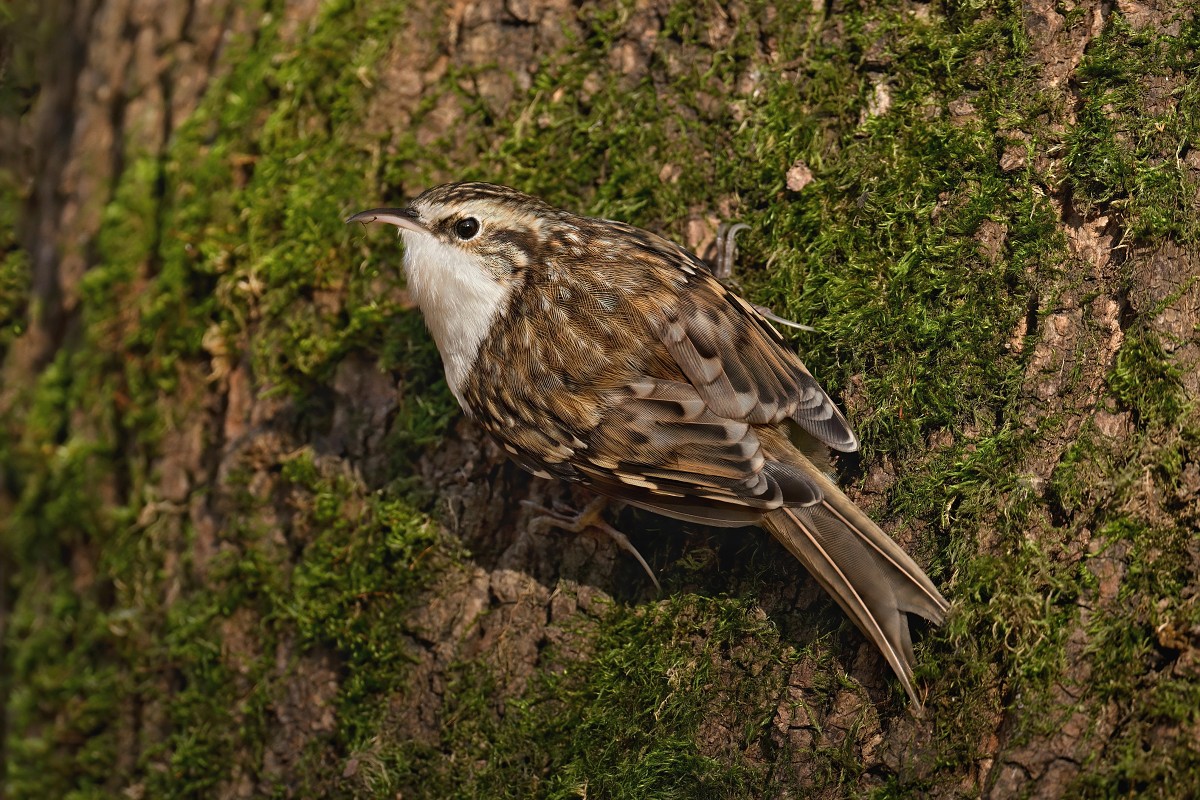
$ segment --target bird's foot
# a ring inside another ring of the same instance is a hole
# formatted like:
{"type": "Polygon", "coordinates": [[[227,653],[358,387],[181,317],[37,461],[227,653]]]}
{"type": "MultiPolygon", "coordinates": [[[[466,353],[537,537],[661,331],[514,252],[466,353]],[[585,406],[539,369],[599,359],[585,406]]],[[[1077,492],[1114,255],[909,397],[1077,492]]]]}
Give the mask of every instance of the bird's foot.
{"type": "MultiPolygon", "coordinates": [[[[731,223],[725,222],[718,226],[716,242],[716,258],[713,270],[713,275],[723,282],[730,278],[737,254],[736,237],[739,232],[749,229],[750,226],[744,223],[731,223]]],[[[816,328],[778,316],[769,308],[755,304],[750,304],[758,313],[774,323],[806,331],[815,332],[816,328]]]]}
{"type": "Polygon", "coordinates": [[[626,535],[609,524],[603,517],[603,512],[610,502],[607,497],[597,496],[580,511],[574,512],[548,508],[527,500],[521,501],[523,505],[539,514],[529,522],[530,529],[538,533],[544,533],[550,529],[554,528],[573,533],[581,533],[589,529],[596,529],[607,535],[620,548],[634,557],[652,581],[657,591],[661,593],[662,588],[652,569],[626,535]]]}

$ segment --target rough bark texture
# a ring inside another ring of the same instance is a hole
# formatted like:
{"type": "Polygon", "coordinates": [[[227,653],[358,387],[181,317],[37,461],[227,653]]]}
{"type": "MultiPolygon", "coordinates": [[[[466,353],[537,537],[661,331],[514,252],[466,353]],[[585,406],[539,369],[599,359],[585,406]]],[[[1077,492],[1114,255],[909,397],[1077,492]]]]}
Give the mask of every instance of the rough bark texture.
{"type": "Polygon", "coordinates": [[[452,0],[443,3],[187,0],[55,0],[1,11],[0,204],[16,235],[0,232],[0,512],[0,796],[618,796],[1196,796],[1200,786],[1200,159],[1200,30],[1193,11],[1164,3],[838,4],[573,3],[568,0],[452,0]],[[884,664],[804,573],[762,533],[701,531],[629,511],[616,516],[668,587],[660,597],[608,538],[532,533],[526,501],[581,506],[587,497],[523,475],[454,410],[433,352],[393,270],[399,252],[389,237],[338,227],[343,214],[465,176],[513,183],[578,210],[658,228],[703,253],[718,221],[735,215],[756,227],[744,244],[745,291],[823,331],[797,341],[815,372],[836,389],[869,449],[840,465],[852,494],[919,558],[956,606],[948,626],[921,637],[927,715],[911,717],[884,664]]]}

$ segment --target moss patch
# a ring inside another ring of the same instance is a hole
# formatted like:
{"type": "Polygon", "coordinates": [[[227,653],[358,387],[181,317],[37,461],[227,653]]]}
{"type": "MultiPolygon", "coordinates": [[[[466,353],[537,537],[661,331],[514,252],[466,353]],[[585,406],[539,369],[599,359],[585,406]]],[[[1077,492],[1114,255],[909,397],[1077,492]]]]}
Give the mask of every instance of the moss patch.
{"type": "Polygon", "coordinates": [[[31,270],[28,254],[18,245],[15,234],[18,211],[20,204],[14,176],[6,171],[0,171],[0,358],[4,355],[12,341],[24,331],[27,324],[27,306],[29,299],[30,274],[31,270]]]}
{"type": "Polygon", "coordinates": [[[443,714],[446,722],[438,748],[415,748],[401,743],[393,785],[433,796],[558,797],[673,797],[758,795],[772,780],[763,765],[741,754],[747,749],[760,751],[780,692],[796,654],[780,644],[777,633],[750,601],[681,597],[640,609],[613,607],[587,634],[590,658],[565,657],[552,648],[544,653],[537,678],[522,696],[506,703],[500,716],[495,715],[495,697],[504,695],[485,662],[462,664],[452,675],[443,714]],[[705,743],[703,731],[714,717],[731,728],[729,740],[705,743]]]}
{"type": "Polygon", "coordinates": [[[1179,159],[1194,146],[1200,123],[1200,83],[1194,71],[1200,39],[1200,30],[1195,19],[1181,20],[1178,36],[1164,36],[1149,28],[1134,30],[1119,13],[1111,16],[1100,36],[1090,45],[1076,73],[1082,99],[1076,122],[1066,136],[1066,177],[1074,191],[1074,199],[1085,212],[1098,205],[1121,216],[1135,241],[1155,240],[1168,236],[1184,242],[1194,242],[1200,232],[1200,223],[1189,209],[1199,188],[1194,171],[1186,169],[1179,159]]]}
{"type": "MultiPolygon", "coordinates": [[[[15,503],[0,552],[13,559],[4,680],[10,687],[4,786],[13,797],[88,796],[129,786],[153,796],[207,796],[244,774],[269,784],[260,762],[276,721],[271,712],[292,673],[276,663],[276,647],[285,639],[332,652],[351,667],[366,658],[375,670],[343,685],[343,703],[370,718],[368,688],[393,684],[405,657],[390,634],[402,606],[414,551],[431,545],[424,518],[399,496],[366,496],[363,487],[320,477],[309,459],[288,462],[280,491],[302,498],[288,525],[324,528],[293,564],[276,547],[258,497],[249,485],[232,508],[214,561],[194,564],[192,550],[201,536],[178,510],[156,503],[153,468],[166,435],[205,410],[192,400],[199,366],[220,372],[246,352],[260,387],[308,400],[349,350],[374,351],[385,366],[411,369],[414,378],[431,373],[437,358],[420,328],[387,291],[395,276],[379,251],[353,269],[345,263],[344,197],[366,195],[364,175],[341,145],[366,92],[354,72],[377,59],[402,21],[395,3],[325,5],[317,32],[284,57],[261,43],[279,35],[279,22],[267,24],[260,41],[234,40],[225,55],[231,65],[162,157],[129,152],[95,247],[96,262],[82,281],[82,324],[31,389],[20,427],[7,428],[0,450],[15,503]],[[337,566],[350,556],[355,571],[347,576],[337,566]],[[358,627],[344,623],[365,610],[358,627]],[[337,575],[339,592],[324,591],[337,575]]],[[[0,351],[23,324],[27,262],[8,240],[0,242],[0,351]]],[[[409,447],[396,461],[410,464],[416,448],[436,438],[448,418],[448,399],[434,395],[405,404],[392,441],[409,447]]],[[[0,212],[11,222],[17,206],[6,178],[0,212]]]]}

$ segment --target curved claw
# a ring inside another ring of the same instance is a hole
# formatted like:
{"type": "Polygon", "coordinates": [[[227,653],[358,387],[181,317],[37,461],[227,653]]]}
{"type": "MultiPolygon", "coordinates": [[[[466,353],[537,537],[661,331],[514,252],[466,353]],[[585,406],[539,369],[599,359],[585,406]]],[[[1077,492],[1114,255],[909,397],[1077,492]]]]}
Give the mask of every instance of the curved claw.
{"type": "Polygon", "coordinates": [[[754,309],[761,315],[771,321],[785,326],[800,330],[812,332],[817,332],[816,328],[781,317],[777,315],[767,307],[755,304],[751,304],[754,309]]]}
{"type": "MultiPolygon", "coordinates": [[[[715,277],[722,281],[728,279],[732,272],[732,266],[736,259],[736,237],[739,232],[751,228],[747,223],[721,223],[718,227],[716,244],[717,256],[713,272],[715,277]]],[[[781,317],[765,306],[750,304],[761,315],[772,322],[799,330],[817,332],[813,327],[781,317]]]]}
{"type": "Polygon", "coordinates": [[[550,509],[528,500],[521,500],[522,505],[538,513],[538,517],[531,521],[531,527],[556,527],[567,532],[580,533],[589,528],[597,529],[607,535],[620,548],[633,556],[649,577],[658,592],[662,594],[662,587],[652,569],[626,535],[609,524],[602,518],[602,512],[609,502],[608,497],[600,496],[592,500],[581,512],[569,513],[555,509],[550,509]]]}
{"type": "Polygon", "coordinates": [[[726,279],[732,274],[732,266],[736,259],[736,237],[739,232],[751,228],[747,223],[722,223],[718,226],[716,246],[717,254],[714,269],[715,276],[722,280],[726,279]]]}

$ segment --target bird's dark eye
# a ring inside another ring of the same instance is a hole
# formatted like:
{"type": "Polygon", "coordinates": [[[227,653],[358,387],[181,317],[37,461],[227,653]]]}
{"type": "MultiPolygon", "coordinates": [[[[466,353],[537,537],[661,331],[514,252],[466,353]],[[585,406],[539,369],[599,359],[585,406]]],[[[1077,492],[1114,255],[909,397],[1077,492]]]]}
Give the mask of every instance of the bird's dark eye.
{"type": "Polygon", "coordinates": [[[471,239],[478,233],[480,226],[478,220],[473,217],[465,217],[454,224],[454,232],[458,238],[465,241],[471,239]]]}

